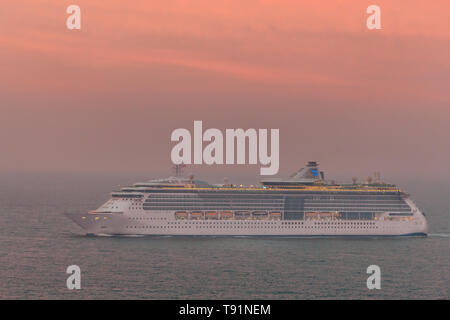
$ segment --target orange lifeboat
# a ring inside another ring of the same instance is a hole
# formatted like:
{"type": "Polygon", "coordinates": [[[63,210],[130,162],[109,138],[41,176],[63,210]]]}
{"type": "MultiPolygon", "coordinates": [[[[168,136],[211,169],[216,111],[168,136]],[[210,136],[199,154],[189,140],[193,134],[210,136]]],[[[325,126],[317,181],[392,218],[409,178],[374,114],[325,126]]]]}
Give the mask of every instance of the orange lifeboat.
{"type": "Polygon", "coordinates": [[[281,212],[273,211],[271,212],[270,213],[270,218],[273,219],[281,219],[281,212]]]}
{"type": "Polygon", "coordinates": [[[206,219],[218,219],[218,213],[215,211],[206,211],[206,219]]]}
{"type": "Polygon", "coordinates": [[[232,219],[233,217],[233,212],[231,211],[222,211],[220,214],[221,219],[232,219]]]}
{"type": "Polygon", "coordinates": [[[185,211],[179,211],[175,212],[175,218],[178,219],[187,219],[188,217],[188,213],[185,211]]]}
{"type": "Polygon", "coordinates": [[[192,211],[190,215],[191,217],[191,219],[203,219],[204,216],[202,211],[192,211]]]}

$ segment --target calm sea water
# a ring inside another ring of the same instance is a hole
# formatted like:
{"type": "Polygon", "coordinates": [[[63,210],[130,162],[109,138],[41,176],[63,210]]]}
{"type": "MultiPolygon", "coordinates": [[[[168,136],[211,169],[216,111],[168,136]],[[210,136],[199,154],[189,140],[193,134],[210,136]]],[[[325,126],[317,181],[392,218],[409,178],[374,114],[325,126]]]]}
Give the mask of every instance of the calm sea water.
{"type": "Polygon", "coordinates": [[[107,200],[109,192],[119,183],[129,183],[141,180],[143,176],[43,174],[2,174],[0,180],[0,298],[7,299],[215,299],[444,299],[450,299],[450,181],[401,181],[421,208],[426,212],[430,227],[430,236],[426,238],[375,239],[228,238],[176,237],[86,237],[80,228],[60,214],[65,211],[91,210],[107,200]],[[82,289],[70,291],[66,287],[66,267],[73,264],[80,266],[82,275],[82,289]],[[366,286],[366,269],[371,263],[381,267],[381,290],[368,290],[366,286]]]}

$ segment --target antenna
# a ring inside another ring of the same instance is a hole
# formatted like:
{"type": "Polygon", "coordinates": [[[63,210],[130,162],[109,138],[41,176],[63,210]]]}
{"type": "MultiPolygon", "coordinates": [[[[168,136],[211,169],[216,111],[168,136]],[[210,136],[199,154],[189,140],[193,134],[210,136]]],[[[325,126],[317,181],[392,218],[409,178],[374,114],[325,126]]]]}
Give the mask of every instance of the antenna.
{"type": "Polygon", "coordinates": [[[187,166],[184,164],[176,164],[178,165],[174,165],[172,168],[174,171],[174,173],[176,177],[180,177],[182,174],[182,170],[187,166]]]}
{"type": "Polygon", "coordinates": [[[380,179],[381,175],[380,172],[376,172],[374,173],[375,179],[375,183],[377,183],[377,184],[381,183],[381,177],[380,179]]]}

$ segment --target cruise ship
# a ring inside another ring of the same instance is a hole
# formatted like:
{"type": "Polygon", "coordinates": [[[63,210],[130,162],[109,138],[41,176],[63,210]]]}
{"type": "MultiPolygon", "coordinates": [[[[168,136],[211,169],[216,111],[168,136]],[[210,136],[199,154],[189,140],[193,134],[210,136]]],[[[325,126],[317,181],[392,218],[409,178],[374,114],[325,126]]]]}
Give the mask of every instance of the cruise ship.
{"type": "Polygon", "coordinates": [[[243,187],[230,184],[214,185],[192,178],[182,178],[177,176],[133,184],[111,193],[111,199],[95,210],[83,213],[65,213],[68,217],[85,230],[86,234],[99,235],[166,235],[189,236],[285,236],[289,237],[404,236],[427,236],[427,219],[407,194],[394,185],[375,180],[368,179],[366,183],[339,184],[326,181],[316,161],[309,161],[304,167],[287,179],[273,179],[262,181],[260,186],[243,187]]]}

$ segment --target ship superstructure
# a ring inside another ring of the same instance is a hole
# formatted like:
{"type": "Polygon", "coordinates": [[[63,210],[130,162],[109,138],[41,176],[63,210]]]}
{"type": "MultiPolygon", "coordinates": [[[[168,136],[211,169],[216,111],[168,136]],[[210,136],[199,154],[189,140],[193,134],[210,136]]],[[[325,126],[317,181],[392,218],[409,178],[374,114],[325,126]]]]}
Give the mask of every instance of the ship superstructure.
{"type": "Polygon", "coordinates": [[[407,194],[395,186],[378,181],[364,184],[338,184],[325,182],[323,172],[319,171],[317,162],[312,161],[288,179],[272,179],[262,181],[260,187],[240,187],[228,184],[218,186],[190,178],[173,177],[134,184],[111,193],[111,199],[97,209],[86,213],[67,213],[66,215],[78,224],[89,234],[134,235],[165,235],[248,236],[418,236],[427,234],[427,223],[424,216],[407,194]]]}

